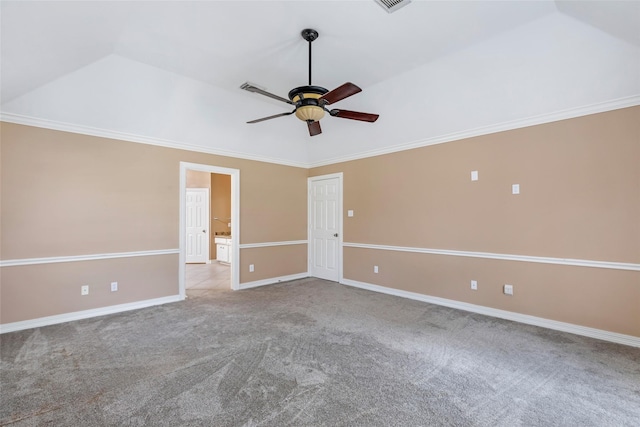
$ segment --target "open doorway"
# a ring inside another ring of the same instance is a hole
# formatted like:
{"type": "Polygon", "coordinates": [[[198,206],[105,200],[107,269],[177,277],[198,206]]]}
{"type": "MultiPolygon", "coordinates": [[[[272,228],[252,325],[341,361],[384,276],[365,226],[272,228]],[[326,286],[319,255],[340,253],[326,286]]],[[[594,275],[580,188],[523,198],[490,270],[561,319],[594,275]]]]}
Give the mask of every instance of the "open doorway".
{"type": "Polygon", "coordinates": [[[180,226],[179,291],[182,298],[186,296],[188,287],[239,289],[239,240],[240,236],[239,217],[239,170],[208,165],[180,162],[180,226]],[[206,202],[199,195],[206,195],[206,202]]]}

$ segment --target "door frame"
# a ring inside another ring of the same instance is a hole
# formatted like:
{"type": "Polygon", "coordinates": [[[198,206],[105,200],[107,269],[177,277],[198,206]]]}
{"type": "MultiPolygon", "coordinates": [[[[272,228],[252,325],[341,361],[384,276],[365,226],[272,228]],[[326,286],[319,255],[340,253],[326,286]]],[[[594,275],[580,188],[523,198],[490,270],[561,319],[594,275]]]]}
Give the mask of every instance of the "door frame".
{"type": "MultiPolygon", "coordinates": [[[[210,213],[210,205],[211,201],[209,188],[195,187],[190,187],[185,189],[185,213],[186,211],[186,192],[196,190],[204,192],[206,196],[206,210],[207,232],[207,236],[209,241],[206,250],[206,258],[205,263],[210,264],[211,262],[210,256],[211,254],[210,248],[211,242],[211,237],[210,230],[211,226],[210,213]]],[[[186,218],[185,216],[185,238],[186,236],[186,218]]],[[[187,263],[186,257],[186,246],[185,248],[185,263],[187,263]]],[[[185,240],[185,245],[186,245],[186,238],[185,240]]]]}
{"type": "Polygon", "coordinates": [[[179,215],[179,295],[182,300],[186,297],[185,282],[185,278],[186,270],[185,266],[186,252],[186,180],[187,170],[191,170],[226,175],[231,175],[231,230],[232,242],[231,246],[233,261],[231,264],[231,289],[235,290],[239,290],[240,266],[239,244],[240,238],[240,170],[210,165],[185,162],[180,161],[180,175],[179,202],[180,206],[179,215]]]}
{"type": "Polygon", "coordinates": [[[330,174],[308,177],[308,220],[307,229],[308,235],[307,239],[308,245],[308,263],[307,270],[310,275],[312,271],[313,248],[311,231],[312,223],[312,182],[328,179],[338,178],[338,187],[339,191],[338,204],[338,215],[337,215],[339,235],[338,240],[338,283],[344,284],[343,271],[343,189],[343,172],[330,174]]]}

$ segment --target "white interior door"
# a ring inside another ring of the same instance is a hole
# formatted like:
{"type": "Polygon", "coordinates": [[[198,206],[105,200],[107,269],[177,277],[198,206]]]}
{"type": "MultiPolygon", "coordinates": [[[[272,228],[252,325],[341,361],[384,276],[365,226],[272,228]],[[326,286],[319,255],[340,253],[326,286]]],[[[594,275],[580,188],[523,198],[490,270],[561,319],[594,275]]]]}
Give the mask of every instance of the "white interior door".
{"type": "Polygon", "coordinates": [[[186,263],[205,263],[209,261],[209,190],[206,188],[187,188],[186,193],[186,250],[185,257],[186,263]]]}
{"type": "Polygon", "coordinates": [[[341,241],[342,181],[341,175],[331,175],[323,177],[314,177],[309,179],[310,192],[309,211],[309,272],[311,276],[334,281],[340,281],[342,261],[341,241]]]}

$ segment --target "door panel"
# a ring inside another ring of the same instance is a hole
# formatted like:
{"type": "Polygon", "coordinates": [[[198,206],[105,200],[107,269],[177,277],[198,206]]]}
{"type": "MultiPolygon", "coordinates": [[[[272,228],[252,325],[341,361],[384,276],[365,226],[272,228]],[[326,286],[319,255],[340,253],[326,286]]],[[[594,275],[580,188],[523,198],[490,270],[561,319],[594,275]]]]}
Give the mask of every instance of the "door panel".
{"type": "Polygon", "coordinates": [[[208,189],[187,189],[186,194],[186,263],[206,263],[209,259],[209,200],[208,189]]]}
{"type": "Polygon", "coordinates": [[[310,216],[309,220],[310,232],[310,275],[334,281],[340,281],[341,252],[340,247],[341,195],[340,178],[310,179],[310,216]]]}

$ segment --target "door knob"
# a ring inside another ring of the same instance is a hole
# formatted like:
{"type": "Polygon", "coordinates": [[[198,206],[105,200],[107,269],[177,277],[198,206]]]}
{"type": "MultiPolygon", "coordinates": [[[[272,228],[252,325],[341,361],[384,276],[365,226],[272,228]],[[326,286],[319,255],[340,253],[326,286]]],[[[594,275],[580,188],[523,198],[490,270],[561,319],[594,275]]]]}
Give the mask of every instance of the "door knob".
{"type": "Polygon", "coordinates": [[[206,233],[206,230],[203,230],[203,233],[206,233]]]}
{"type": "Polygon", "coordinates": [[[338,237],[338,233],[336,233],[332,236],[337,237],[338,237]]]}

